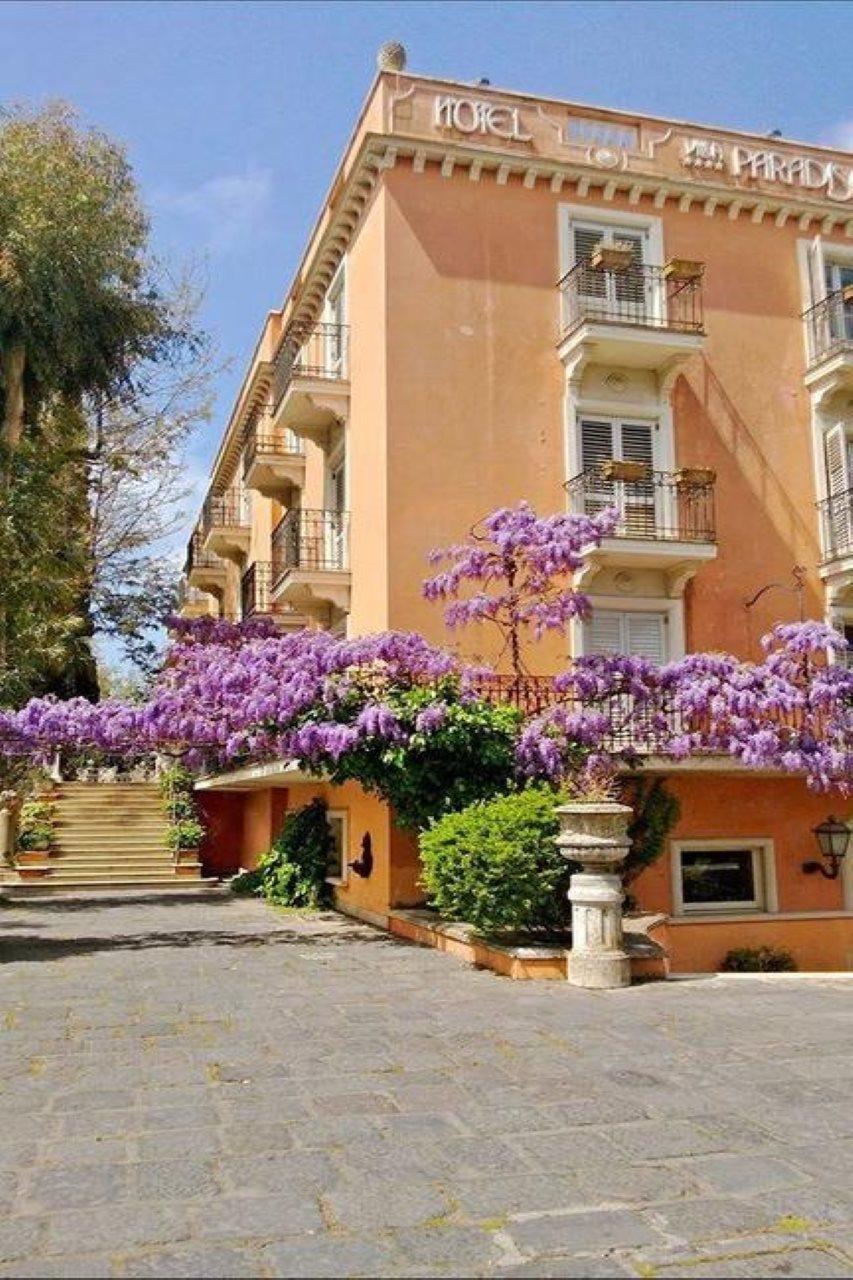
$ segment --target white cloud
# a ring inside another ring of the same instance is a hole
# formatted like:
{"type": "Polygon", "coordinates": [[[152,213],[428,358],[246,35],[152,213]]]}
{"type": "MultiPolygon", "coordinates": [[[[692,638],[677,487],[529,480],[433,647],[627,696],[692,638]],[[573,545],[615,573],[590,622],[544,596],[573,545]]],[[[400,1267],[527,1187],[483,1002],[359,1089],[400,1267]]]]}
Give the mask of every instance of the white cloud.
{"type": "Polygon", "coordinates": [[[203,247],[214,253],[225,253],[247,242],[264,223],[272,204],[272,170],[268,168],[254,168],[242,174],[222,175],[208,179],[195,187],[182,192],[158,192],[151,201],[159,212],[184,218],[198,224],[202,230],[203,247]]]}
{"type": "Polygon", "coordinates": [[[826,145],[836,147],[845,150],[853,151],[853,119],[840,123],[832,127],[828,132],[826,140],[826,145]]]}

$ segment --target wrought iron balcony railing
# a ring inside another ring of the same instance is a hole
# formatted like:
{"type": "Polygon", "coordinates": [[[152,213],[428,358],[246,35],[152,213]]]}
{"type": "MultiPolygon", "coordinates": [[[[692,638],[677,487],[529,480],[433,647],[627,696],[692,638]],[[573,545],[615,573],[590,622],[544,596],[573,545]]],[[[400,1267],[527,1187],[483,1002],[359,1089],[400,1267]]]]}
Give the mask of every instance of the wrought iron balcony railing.
{"type": "Polygon", "coordinates": [[[848,286],[831,294],[807,310],[803,317],[806,324],[810,366],[846,350],[853,355],[853,288],[848,286]]]}
{"type": "Polygon", "coordinates": [[[294,509],[286,513],[273,531],[272,538],[273,573],[274,583],[278,583],[290,570],[327,571],[345,571],[349,569],[349,513],[343,511],[294,509]]]}
{"type": "Polygon", "coordinates": [[[223,563],[219,556],[212,552],[203,549],[203,530],[198,526],[193,533],[187,547],[187,553],[183,573],[188,577],[194,569],[221,569],[223,563]]]}
{"type": "Polygon", "coordinates": [[[202,511],[202,529],[205,534],[213,527],[236,528],[244,528],[250,526],[250,517],[247,494],[243,492],[235,492],[233,490],[219,495],[209,495],[204,503],[202,511]]]}
{"type": "Polygon", "coordinates": [[[338,381],[347,377],[349,327],[342,324],[322,323],[309,328],[297,328],[285,336],[275,360],[272,384],[272,408],[277,408],[293,376],[304,376],[338,381]]]}
{"type": "Polygon", "coordinates": [[[211,605],[211,598],[209,594],[189,584],[184,576],[179,581],[177,594],[178,598],[178,607],[183,608],[187,606],[199,606],[209,609],[211,605]]]}
{"type": "Polygon", "coordinates": [[[595,267],[587,260],[576,264],[559,282],[562,310],[562,332],[565,336],[585,321],[697,334],[704,333],[702,285],[700,277],[685,278],[671,273],[670,268],[636,263],[620,270],[595,267]]]}
{"type": "Polygon", "coordinates": [[[272,595],[275,567],[271,562],[253,562],[244,573],[241,580],[241,617],[245,619],[256,616],[269,615],[281,617],[292,616],[296,619],[296,611],[287,602],[273,600],[272,595]]]}
{"type": "Polygon", "coordinates": [[[853,487],[830,497],[817,504],[820,514],[823,552],[827,559],[853,554],[853,487]]]}
{"type": "Polygon", "coordinates": [[[304,442],[290,429],[275,429],[264,424],[255,422],[250,425],[245,436],[243,452],[243,474],[247,476],[257,458],[264,458],[272,456],[293,455],[300,457],[304,455],[304,442]]]}
{"type": "Polygon", "coordinates": [[[571,513],[593,515],[614,506],[620,514],[613,536],[620,538],[701,543],[712,543],[716,540],[715,521],[715,482],[711,473],[684,470],[673,472],[654,471],[650,468],[643,475],[641,466],[636,468],[639,478],[619,480],[618,462],[610,472],[605,467],[589,469],[570,479],[566,485],[571,513]]]}

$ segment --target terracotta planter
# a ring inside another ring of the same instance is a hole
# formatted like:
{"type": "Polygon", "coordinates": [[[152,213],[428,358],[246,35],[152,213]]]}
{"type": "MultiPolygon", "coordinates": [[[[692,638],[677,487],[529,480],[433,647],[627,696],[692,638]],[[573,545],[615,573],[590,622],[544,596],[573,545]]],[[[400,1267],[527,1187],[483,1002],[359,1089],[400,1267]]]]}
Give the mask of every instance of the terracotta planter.
{"type": "Polygon", "coordinates": [[[594,249],[590,259],[590,265],[594,270],[605,271],[626,271],[631,267],[635,259],[635,247],[627,242],[616,241],[611,245],[600,244],[594,249]]]}
{"type": "Polygon", "coordinates": [[[710,486],[716,482],[716,473],[712,468],[680,468],[676,473],[676,483],[681,486],[710,486]]]}
{"type": "Polygon", "coordinates": [[[695,282],[702,278],[704,271],[704,263],[692,260],[672,258],[664,265],[664,278],[682,282],[695,282]]]}
{"type": "Polygon", "coordinates": [[[636,483],[650,480],[652,475],[652,469],[649,464],[644,463],[611,459],[602,463],[600,467],[603,480],[630,483],[636,483]]]}
{"type": "Polygon", "coordinates": [[[848,284],[841,289],[843,302],[848,303],[853,302],[853,284],[848,284]]]}
{"type": "Polygon", "coordinates": [[[51,868],[46,866],[36,866],[18,865],[18,873],[22,880],[39,879],[49,875],[51,868]]]}

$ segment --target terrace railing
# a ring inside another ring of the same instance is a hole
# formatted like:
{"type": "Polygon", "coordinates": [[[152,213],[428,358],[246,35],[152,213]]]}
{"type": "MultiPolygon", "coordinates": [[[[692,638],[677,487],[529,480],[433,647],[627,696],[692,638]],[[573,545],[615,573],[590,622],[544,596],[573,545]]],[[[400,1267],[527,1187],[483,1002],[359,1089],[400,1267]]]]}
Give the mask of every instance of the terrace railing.
{"type": "Polygon", "coordinates": [[[231,490],[223,494],[208,496],[204,503],[202,511],[202,528],[205,533],[213,527],[236,528],[247,527],[250,523],[250,518],[247,493],[231,490]]]}
{"type": "Polygon", "coordinates": [[[255,461],[259,458],[274,456],[289,455],[300,457],[304,455],[304,442],[290,429],[274,429],[263,420],[251,424],[246,432],[243,450],[243,476],[247,475],[255,461]]]}
{"type": "Polygon", "coordinates": [[[853,487],[829,497],[818,504],[821,522],[822,542],[825,558],[830,559],[845,555],[853,554],[853,487]]]}
{"type": "Polygon", "coordinates": [[[669,268],[636,263],[618,270],[594,267],[590,261],[580,261],[559,282],[562,311],[562,330],[565,335],[586,321],[698,334],[704,333],[702,278],[687,279],[672,275],[669,268]]]}
{"type": "Polygon", "coordinates": [[[711,543],[715,541],[715,481],[710,472],[703,478],[698,471],[663,472],[637,466],[637,479],[617,479],[605,469],[599,467],[587,469],[565,483],[571,513],[592,516],[607,508],[616,507],[620,518],[612,536],[635,539],[711,543]]]}
{"type": "Polygon", "coordinates": [[[806,325],[810,365],[814,365],[845,350],[853,355],[853,287],[847,286],[830,294],[807,310],[803,317],[806,325]]]}
{"type": "Polygon", "coordinates": [[[275,528],[272,535],[273,579],[276,584],[291,570],[323,571],[347,571],[349,567],[349,512],[330,510],[294,509],[287,512],[275,528]]]}
{"type": "Polygon", "coordinates": [[[272,383],[272,407],[275,412],[294,375],[338,381],[347,378],[349,328],[344,324],[322,323],[306,329],[298,328],[285,336],[275,359],[272,383]]]}
{"type": "Polygon", "coordinates": [[[187,553],[184,568],[184,575],[189,576],[193,569],[217,569],[222,567],[222,560],[215,553],[203,550],[203,533],[201,528],[197,528],[193,533],[187,547],[187,553]]]}

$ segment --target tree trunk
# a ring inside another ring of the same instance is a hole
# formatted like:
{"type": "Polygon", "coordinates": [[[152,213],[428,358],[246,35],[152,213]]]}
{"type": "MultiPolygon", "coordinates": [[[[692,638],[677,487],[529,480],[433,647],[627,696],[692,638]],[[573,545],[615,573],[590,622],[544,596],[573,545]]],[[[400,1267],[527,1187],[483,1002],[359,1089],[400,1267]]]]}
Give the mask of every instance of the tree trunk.
{"type": "Polygon", "coordinates": [[[23,343],[17,342],[5,348],[0,355],[0,370],[4,391],[3,441],[10,450],[16,449],[22,438],[24,423],[24,375],[26,363],[26,349],[23,343]]]}

